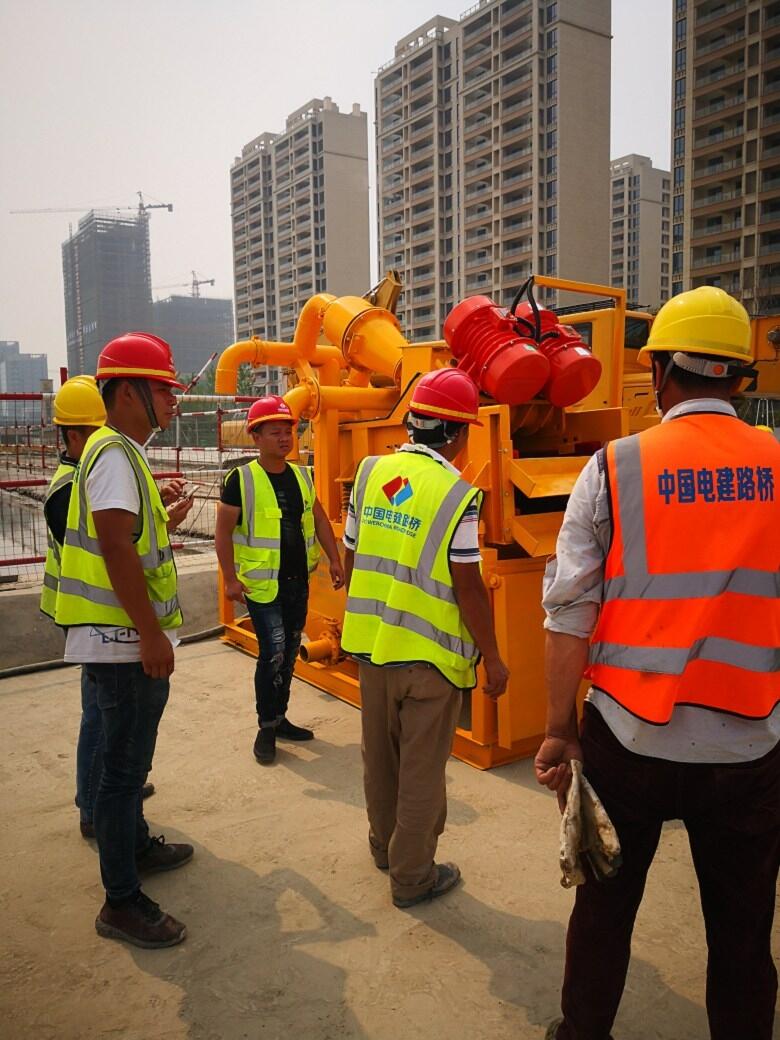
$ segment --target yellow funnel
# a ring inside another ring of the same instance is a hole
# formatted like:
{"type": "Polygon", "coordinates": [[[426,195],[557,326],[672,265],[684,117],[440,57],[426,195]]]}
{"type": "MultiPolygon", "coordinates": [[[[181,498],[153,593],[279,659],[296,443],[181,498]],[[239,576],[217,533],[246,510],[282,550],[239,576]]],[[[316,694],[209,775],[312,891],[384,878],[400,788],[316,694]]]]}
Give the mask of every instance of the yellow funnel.
{"type": "Polygon", "coordinates": [[[385,309],[371,306],[364,298],[346,295],[329,302],[323,317],[323,329],[329,341],[335,345],[340,345],[345,358],[350,366],[366,371],[390,376],[396,384],[400,385],[401,349],[408,344],[399,329],[399,324],[395,316],[385,309]]]}

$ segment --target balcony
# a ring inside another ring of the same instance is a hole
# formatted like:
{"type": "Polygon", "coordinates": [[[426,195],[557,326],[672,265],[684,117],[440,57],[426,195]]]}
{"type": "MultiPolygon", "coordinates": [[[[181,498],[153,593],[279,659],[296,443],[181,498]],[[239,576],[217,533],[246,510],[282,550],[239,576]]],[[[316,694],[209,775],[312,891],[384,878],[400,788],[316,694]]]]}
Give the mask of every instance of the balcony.
{"type": "Polygon", "coordinates": [[[742,199],[742,190],[734,190],[727,192],[722,192],[704,197],[693,201],[693,208],[696,209],[715,204],[730,201],[738,198],[742,199]]]}
{"type": "Polygon", "coordinates": [[[694,181],[699,180],[723,173],[733,169],[742,168],[745,161],[741,158],[734,159],[698,168],[694,168],[692,178],[694,181]]]}
{"type": "Polygon", "coordinates": [[[719,100],[694,110],[693,117],[696,120],[739,105],[742,106],[745,104],[745,96],[741,94],[732,97],[719,100]]]}
{"type": "Polygon", "coordinates": [[[482,150],[491,145],[491,141],[489,137],[481,136],[471,140],[466,145],[464,151],[464,155],[470,155],[482,150]]]}
{"type": "Polygon", "coordinates": [[[716,267],[741,262],[741,255],[739,249],[731,252],[722,252],[694,259],[692,263],[692,268],[697,270],[707,267],[716,267]]]}
{"type": "Polygon", "coordinates": [[[704,14],[697,17],[695,23],[697,28],[717,20],[727,15],[740,10],[744,10],[746,5],[745,0],[732,0],[732,2],[724,4],[704,14]]]}
{"type": "Polygon", "coordinates": [[[465,266],[467,270],[487,265],[492,265],[492,257],[490,252],[485,251],[479,254],[470,256],[467,255],[465,266]]]}
{"type": "Polygon", "coordinates": [[[432,225],[430,224],[416,228],[412,231],[411,240],[418,240],[424,238],[432,238],[434,229],[432,225]]]}
{"type": "Polygon", "coordinates": [[[706,148],[724,141],[743,136],[745,131],[743,126],[740,125],[731,129],[710,134],[694,141],[693,146],[693,150],[706,148]]]}
{"type": "Polygon", "coordinates": [[[697,90],[705,86],[722,80],[735,75],[744,73],[745,67],[744,63],[739,63],[718,70],[711,73],[696,80],[693,88],[697,90]]]}
{"type": "Polygon", "coordinates": [[[524,169],[516,171],[512,170],[505,173],[502,180],[502,186],[506,187],[528,181],[533,178],[533,168],[530,166],[524,169]]]}
{"type": "Polygon", "coordinates": [[[486,91],[480,90],[469,95],[464,98],[464,110],[468,111],[480,105],[490,101],[491,97],[490,93],[486,91]]]}
{"type": "Polygon", "coordinates": [[[700,58],[706,55],[720,50],[725,47],[744,41],[745,37],[744,29],[721,37],[707,44],[698,46],[696,50],[696,57],[700,58]]]}
{"type": "Polygon", "coordinates": [[[692,239],[698,239],[715,235],[721,237],[727,235],[729,232],[741,230],[742,226],[741,220],[727,222],[693,229],[692,234],[692,239]]]}
{"type": "Polygon", "coordinates": [[[504,102],[502,105],[502,116],[506,116],[513,112],[529,108],[532,104],[532,97],[531,92],[516,100],[512,100],[510,103],[504,102]]]}
{"type": "Polygon", "coordinates": [[[465,74],[464,79],[464,86],[467,88],[473,85],[491,74],[491,69],[490,65],[480,65],[465,74]]]}
{"type": "Polygon", "coordinates": [[[489,183],[482,181],[465,191],[465,198],[469,200],[475,198],[488,194],[491,190],[491,186],[489,183]]]}
{"type": "Polygon", "coordinates": [[[482,227],[475,230],[468,232],[465,237],[466,244],[472,244],[491,237],[489,227],[482,227]]]}

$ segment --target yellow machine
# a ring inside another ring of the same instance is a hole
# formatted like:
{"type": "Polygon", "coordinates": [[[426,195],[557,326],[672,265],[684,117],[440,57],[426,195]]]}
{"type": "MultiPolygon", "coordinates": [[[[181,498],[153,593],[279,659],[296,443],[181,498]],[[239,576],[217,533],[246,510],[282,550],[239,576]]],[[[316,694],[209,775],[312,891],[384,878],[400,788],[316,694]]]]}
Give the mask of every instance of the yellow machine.
{"type": "MultiPolygon", "coordinates": [[[[508,692],[495,703],[481,692],[482,675],[465,703],[452,750],[456,756],[482,769],[533,754],[541,741],[545,718],[541,585],[547,557],[553,551],[568,495],[588,458],[606,442],[657,421],[648,375],[636,362],[636,353],[646,340],[653,316],[625,310],[625,290],[540,276],[536,284],[609,301],[609,306],[566,315],[564,320],[577,331],[602,366],[598,382],[574,405],[558,408],[539,395],[517,406],[481,395],[480,426],[471,430],[466,456],[458,460],[464,477],[485,493],[480,525],[484,580],[489,592],[500,652],[511,673],[508,692]]],[[[408,440],[403,420],[413,388],[420,375],[453,362],[453,354],[445,342],[408,343],[392,311],[401,286],[390,281],[363,297],[336,297],[323,293],[311,298],[301,311],[292,344],[250,339],[227,348],[217,363],[216,393],[235,394],[238,365],[283,365],[294,371],[295,386],[284,396],[294,415],[311,423],[316,492],[340,540],[357,465],[365,455],[389,453],[408,440]]],[[[332,590],[326,565],[312,575],[309,613],[296,674],[314,685],[357,706],[361,703],[356,664],[340,651],[340,633],[346,593],[332,590]]],[[[225,641],[257,654],[257,641],[248,616],[238,617],[220,586],[220,615],[225,641]]]]}

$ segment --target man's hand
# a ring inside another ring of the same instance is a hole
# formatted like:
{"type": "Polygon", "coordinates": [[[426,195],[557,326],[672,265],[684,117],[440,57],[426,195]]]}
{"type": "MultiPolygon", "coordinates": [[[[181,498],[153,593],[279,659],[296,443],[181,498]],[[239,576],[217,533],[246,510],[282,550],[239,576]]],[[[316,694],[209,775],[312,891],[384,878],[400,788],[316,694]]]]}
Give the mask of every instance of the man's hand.
{"type": "Polygon", "coordinates": [[[505,692],[507,686],[509,675],[509,671],[500,657],[496,655],[495,657],[487,658],[484,659],[484,664],[486,675],[486,680],[483,690],[485,694],[495,700],[505,692]]]}
{"type": "Polygon", "coordinates": [[[537,780],[540,784],[549,788],[556,793],[561,814],[565,810],[566,797],[571,781],[571,768],[569,764],[572,759],[582,760],[582,749],[577,737],[566,737],[546,736],[535,757],[534,766],[537,780]]]}
{"type": "Polygon", "coordinates": [[[140,645],[141,661],[144,671],[149,677],[164,679],[169,677],[174,671],[174,652],[172,644],[163,631],[158,629],[145,636],[140,636],[140,645]]]}
{"type": "Polygon", "coordinates": [[[345,573],[340,557],[330,561],[329,570],[330,576],[334,590],[337,590],[343,587],[345,583],[345,573]]]}
{"type": "Polygon", "coordinates": [[[230,579],[225,578],[225,593],[228,599],[237,603],[246,604],[245,591],[245,587],[238,578],[230,579]]]}
{"type": "Polygon", "coordinates": [[[166,507],[174,503],[181,496],[186,483],[185,479],[175,478],[160,486],[160,493],[163,503],[166,507]]]}
{"type": "Polygon", "coordinates": [[[167,528],[169,532],[174,531],[184,520],[190,511],[192,507],[194,499],[190,497],[180,499],[173,504],[167,506],[168,518],[167,528]]]}

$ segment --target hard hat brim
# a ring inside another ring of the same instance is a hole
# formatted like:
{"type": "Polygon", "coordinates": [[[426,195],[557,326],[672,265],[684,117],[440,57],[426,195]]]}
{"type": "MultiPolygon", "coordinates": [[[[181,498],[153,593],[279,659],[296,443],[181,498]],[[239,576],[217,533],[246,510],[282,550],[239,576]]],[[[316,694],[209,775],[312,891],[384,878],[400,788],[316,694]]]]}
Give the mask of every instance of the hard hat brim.
{"type": "Polygon", "coordinates": [[[115,378],[136,379],[162,383],[177,389],[186,390],[185,385],[177,381],[174,377],[167,373],[152,369],[147,370],[117,366],[115,367],[106,367],[98,369],[95,379],[99,381],[105,381],[115,378]]]}
{"type": "Polygon", "coordinates": [[[284,421],[292,424],[297,423],[298,420],[292,415],[283,413],[259,417],[247,423],[247,430],[250,432],[260,425],[272,421],[284,421]]]}
{"type": "Polygon", "coordinates": [[[437,406],[430,406],[422,405],[412,401],[409,406],[409,410],[414,413],[429,418],[434,418],[443,421],[449,421],[482,427],[484,424],[480,421],[478,417],[474,417],[467,413],[441,408],[437,406]]]}
{"type": "Polygon", "coordinates": [[[656,352],[661,353],[671,353],[678,352],[693,355],[703,355],[737,361],[746,366],[751,365],[752,357],[742,352],[725,350],[708,344],[704,346],[693,344],[680,345],[679,343],[666,345],[662,343],[648,343],[639,350],[637,360],[649,368],[651,364],[651,355],[656,352]]]}

